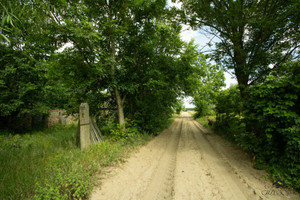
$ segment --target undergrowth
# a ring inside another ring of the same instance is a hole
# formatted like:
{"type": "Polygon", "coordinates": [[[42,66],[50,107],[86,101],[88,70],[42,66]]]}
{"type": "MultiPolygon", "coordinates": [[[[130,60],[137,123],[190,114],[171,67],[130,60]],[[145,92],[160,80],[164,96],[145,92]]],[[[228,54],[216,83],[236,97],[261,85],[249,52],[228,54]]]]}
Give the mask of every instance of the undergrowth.
{"type": "Polygon", "coordinates": [[[196,121],[200,123],[202,125],[207,128],[209,128],[208,122],[206,118],[204,117],[199,117],[201,118],[197,118],[196,121]]]}
{"type": "Polygon", "coordinates": [[[284,187],[293,188],[299,192],[300,191],[299,172],[299,151],[294,149],[290,151],[288,155],[294,160],[298,159],[297,161],[291,162],[286,158],[278,159],[278,157],[275,157],[275,152],[271,152],[264,147],[262,138],[256,138],[254,134],[250,132],[246,132],[245,124],[242,119],[236,116],[218,117],[216,122],[213,126],[209,126],[205,118],[197,119],[197,121],[204,125],[207,124],[207,127],[211,128],[218,134],[227,140],[235,144],[245,151],[249,153],[254,162],[254,168],[259,169],[265,169],[270,173],[270,177],[274,182],[275,187],[284,187]],[[267,156],[272,159],[266,160],[267,156]]]}
{"type": "Polygon", "coordinates": [[[116,139],[112,141],[108,138],[100,144],[93,145],[86,151],[81,151],[74,143],[74,137],[76,130],[76,126],[56,126],[43,131],[20,135],[9,135],[8,133],[0,135],[0,199],[87,199],[93,187],[94,175],[104,167],[110,165],[120,162],[128,153],[133,147],[144,143],[150,138],[149,135],[144,135],[135,133],[134,136],[129,139],[124,138],[120,140],[116,139]]]}

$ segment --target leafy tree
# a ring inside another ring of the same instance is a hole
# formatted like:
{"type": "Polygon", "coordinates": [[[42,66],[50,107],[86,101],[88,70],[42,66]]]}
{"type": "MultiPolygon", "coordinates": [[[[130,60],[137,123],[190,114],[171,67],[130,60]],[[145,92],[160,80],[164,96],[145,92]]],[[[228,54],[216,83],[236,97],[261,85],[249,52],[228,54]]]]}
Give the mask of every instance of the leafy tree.
{"type": "Polygon", "coordinates": [[[0,116],[3,123],[3,127],[9,126],[15,129],[20,128],[21,130],[31,126],[31,117],[40,113],[44,114],[48,112],[48,106],[44,97],[47,92],[45,88],[47,81],[45,76],[46,70],[42,64],[48,59],[50,53],[54,51],[56,46],[54,39],[55,32],[51,24],[46,21],[47,17],[39,6],[30,1],[20,1],[16,2],[10,1],[1,2],[1,14],[2,18],[1,31],[0,52],[1,56],[0,61],[1,65],[0,69],[1,73],[0,78],[0,90],[1,94],[0,103],[0,116]],[[22,123],[22,118],[28,119],[22,123]],[[47,26],[47,32],[45,28],[47,26]]]}
{"type": "Polygon", "coordinates": [[[196,63],[199,68],[200,73],[197,78],[198,78],[198,84],[196,84],[197,87],[193,95],[194,101],[196,114],[195,117],[199,117],[203,116],[208,115],[210,114],[215,104],[215,100],[217,95],[220,91],[221,87],[224,86],[224,75],[222,70],[216,65],[209,64],[206,60],[207,59],[205,55],[201,54],[199,54],[197,59],[197,63],[196,63]]]}
{"type": "Polygon", "coordinates": [[[216,108],[215,108],[218,115],[222,114],[229,115],[233,114],[234,115],[240,115],[242,112],[242,102],[240,94],[238,89],[238,85],[232,85],[227,89],[220,92],[216,98],[216,108]]]}
{"type": "Polygon", "coordinates": [[[184,43],[180,38],[181,25],[176,20],[172,20],[175,11],[166,9],[166,2],[162,0],[152,1],[127,0],[117,1],[79,1],[75,0],[49,1],[37,0],[33,1],[18,1],[15,5],[11,0],[1,4],[3,11],[3,16],[15,16],[12,24],[6,19],[5,23],[1,25],[2,34],[6,39],[1,40],[2,63],[1,86],[3,96],[1,103],[5,116],[18,115],[29,112],[40,112],[45,113],[51,107],[65,107],[70,111],[77,112],[79,103],[86,101],[90,103],[91,113],[98,116],[104,110],[113,114],[118,110],[118,119],[121,128],[126,116],[135,120],[148,131],[158,130],[159,125],[169,117],[178,101],[178,97],[185,95],[192,94],[196,87],[200,69],[196,62],[198,56],[193,43],[184,43]],[[26,92],[26,102],[20,94],[23,88],[26,92]],[[15,85],[14,91],[10,91],[10,85],[15,85]]]}
{"type": "Polygon", "coordinates": [[[188,0],[183,2],[184,18],[194,28],[201,27],[219,39],[216,45],[216,49],[212,55],[216,62],[223,65],[226,70],[234,73],[237,79],[241,96],[237,95],[237,88],[231,88],[222,92],[217,99],[216,109],[219,114],[216,125],[217,129],[257,157],[255,167],[263,168],[267,166],[276,180],[284,180],[287,185],[299,188],[299,154],[294,152],[299,152],[299,79],[299,64],[297,60],[299,56],[299,2],[294,0],[285,1],[281,0],[244,0],[231,1],[211,0],[188,0]],[[245,113],[241,116],[236,116],[241,110],[245,113]],[[238,103],[241,97],[243,104],[238,103]]]}
{"type": "Polygon", "coordinates": [[[125,117],[135,118],[142,127],[150,123],[148,130],[158,127],[159,123],[168,117],[177,101],[177,97],[182,95],[184,91],[188,92],[192,91],[191,75],[197,70],[191,64],[196,55],[194,45],[182,43],[180,36],[181,26],[176,22],[168,20],[170,13],[165,7],[165,1],[146,2],[142,1],[115,1],[111,2],[103,1],[98,2],[92,1],[83,1],[81,6],[75,4],[57,5],[52,14],[60,32],[60,38],[65,39],[74,45],[53,56],[51,74],[57,77],[64,77],[64,82],[70,86],[76,104],[86,100],[92,103],[91,108],[96,112],[104,107],[109,108],[117,108],[118,112],[119,124],[123,123],[125,117]],[[151,118],[157,118],[157,122],[153,123],[151,118]]]}
{"type": "Polygon", "coordinates": [[[10,41],[5,34],[5,32],[10,32],[13,27],[14,27],[14,20],[16,20],[16,18],[8,9],[6,5],[5,5],[0,2],[0,12],[2,20],[0,27],[0,38],[1,40],[5,40],[9,43],[10,41]]]}
{"type": "Polygon", "coordinates": [[[43,69],[33,60],[31,60],[25,52],[19,51],[15,51],[4,46],[1,47],[0,53],[1,57],[0,61],[1,65],[0,74],[0,90],[1,94],[0,101],[0,106],[1,118],[4,123],[3,126],[7,126],[7,122],[11,126],[17,126],[15,119],[22,117],[28,113],[33,114],[37,114],[38,112],[47,113],[47,108],[43,102],[44,98],[42,96],[44,86],[46,81],[42,74],[44,73],[43,69]],[[14,125],[10,123],[15,123],[14,125]]]}
{"type": "Polygon", "coordinates": [[[133,48],[136,61],[140,61],[133,65],[132,71],[134,79],[138,85],[137,92],[127,95],[127,102],[126,106],[129,114],[144,128],[148,131],[155,132],[159,130],[161,124],[163,124],[172,113],[174,108],[178,103],[178,97],[182,96],[184,93],[188,94],[192,91],[195,84],[193,81],[194,76],[199,69],[194,64],[197,54],[195,47],[192,43],[188,44],[183,43],[179,36],[180,30],[180,26],[175,24],[164,24],[162,23],[156,26],[150,27],[146,30],[145,35],[147,35],[148,40],[144,40],[143,37],[138,38],[139,43],[133,44],[135,48],[133,48]],[[165,41],[167,37],[171,39],[169,41],[165,41]]]}
{"type": "Polygon", "coordinates": [[[181,111],[185,109],[184,104],[184,103],[183,99],[178,99],[177,103],[174,108],[176,113],[176,114],[180,114],[181,111]]]}
{"type": "Polygon", "coordinates": [[[216,44],[216,49],[213,55],[214,60],[229,71],[233,70],[238,82],[242,97],[246,99],[247,93],[247,88],[251,85],[262,82],[270,72],[280,67],[282,63],[294,56],[298,56],[299,44],[299,15],[297,15],[300,5],[298,1],[292,0],[272,0],[270,1],[248,0],[226,1],[220,0],[189,0],[182,1],[186,20],[194,28],[202,28],[220,40],[216,44]]]}
{"type": "MultiPolygon", "coordinates": [[[[176,38],[171,40],[176,42],[172,43],[171,47],[168,51],[172,50],[175,54],[171,57],[167,54],[162,54],[154,60],[155,64],[152,64],[147,67],[146,76],[144,74],[144,78],[147,82],[141,88],[140,93],[136,94],[138,98],[137,101],[137,111],[135,115],[139,116],[136,120],[146,120],[141,124],[148,124],[157,130],[157,125],[162,121],[166,121],[167,117],[173,112],[173,108],[178,104],[178,97],[185,95],[191,95],[199,83],[198,79],[200,75],[200,69],[196,62],[198,57],[198,53],[193,42],[186,44],[181,41],[179,37],[180,30],[177,25],[166,29],[161,29],[164,36],[160,39],[165,40],[164,38],[172,38],[172,35],[176,35],[176,38]],[[175,47],[178,49],[171,49],[175,47]],[[171,35],[166,35],[167,33],[171,35]]],[[[158,44],[153,43],[155,46],[162,42],[159,39],[158,44]]],[[[143,77],[142,73],[140,77],[143,77]]]]}
{"type": "Polygon", "coordinates": [[[147,36],[145,30],[152,29],[156,22],[155,18],[164,14],[165,1],[150,2],[134,1],[84,1],[79,3],[70,1],[63,4],[57,4],[51,15],[61,31],[62,38],[66,38],[74,46],[65,51],[66,55],[60,54],[57,55],[61,61],[55,63],[64,65],[68,59],[74,60],[73,65],[61,70],[66,76],[73,68],[77,71],[70,80],[72,87],[80,86],[80,101],[87,100],[89,92],[95,93],[106,89],[108,94],[113,95],[117,106],[119,123],[124,124],[124,103],[127,96],[136,92],[138,85],[137,80],[132,80],[130,73],[134,72],[132,68],[136,65],[133,56],[133,46],[128,46],[135,42],[140,33],[147,41],[147,36]],[[78,69],[78,62],[82,67],[78,69]],[[90,79],[85,79],[87,75],[90,79]],[[77,79],[72,81],[71,79],[77,79]]]}

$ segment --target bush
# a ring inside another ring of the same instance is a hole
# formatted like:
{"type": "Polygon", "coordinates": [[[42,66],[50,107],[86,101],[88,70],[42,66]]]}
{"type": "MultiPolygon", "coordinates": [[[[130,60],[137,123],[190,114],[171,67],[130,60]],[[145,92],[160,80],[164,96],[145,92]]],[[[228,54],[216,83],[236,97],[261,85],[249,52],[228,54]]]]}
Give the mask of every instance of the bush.
{"type": "Polygon", "coordinates": [[[300,118],[300,102],[299,98],[300,90],[300,62],[290,63],[283,66],[279,72],[269,75],[264,83],[250,87],[248,91],[249,96],[244,101],[243,105],[238,92],[237,87],[232,87],[222,92],[217,98],[217,103],[216,107],[217,115],[217,120],[215,124],[216,131],[228,139],[234,142],[254,156],[256,162],[254,166],[259,169],[266,169],[270,171],[275,182],[300,190],[300,118]],[[243,107],[243,115],[240,114],[243,107]]]}
{"type": "Polygon", "coordinates": [[[142,133],[142,131],[138,125],[136,124],[134,120],[126,119],[126,121],[125,125],[126,129],[123,130],[120,126],[119,124],[115,124],[113,129],[112,127],[111,131],[110,129],[110,138],[112,141],[125,140],[131,140],[131,141],[140,134],[142,133]]]}
{"type": "Polygon", "coordinates": [[[195,118],[200,118],[204,116],[212,114],[211,111],[210,105],[206,100],[199,98],[201,97],[196,97],[194,102],[196,106],[195,109],[194,119],[195,118]]]}
{"type": "Polygon", "coordinates": [[[300,103],[298,94],[300,94],[300,62],[297,63],[287,64],[281,72],[268,76],[266,82],[263,84],[255,86],[250,89],[250,97],[246,105],[245,119],[248,125],[248,131],[254,134],[256,138],[260,138],[260,145],[264,148],[259,152],[258,153],[265,163],[269,165],[268,169],[272,172],[275,179],[282,180],[288,185],[297,189],[300,190],[300,130],[299,126],[300,124],[299,105],[300,103]]]}
{"type": "Polygon", "coordinates": [[[75,171],[64,173],[59,169],[57,169],[52,181],[49,181],[47,178],[42,185],[37,184],[36,194],[33,199],[40,200],[50,200],[55,199],[59,200],[76,199],[87,199],[89,195],[92,190],[92,183],[88,174],[84,173],[82,169],[79,171],[73,172],[75,171]]]}
{"type": "Polygon", "coordinates": [[[243,108],[242,101],[243,103],[241,96],[240,97],[240,92],[238,88],[238,85],[231,85],[228,89],[221,91],[216,98],[216,107],[215,109],[217,114],[223,114],[230,115],[232,114],[236,115],[240,115],[242,112],[242,106],[243,108]]]}
{"type": "Polygon", "coordinates": [[[239,146],[244,150],[253,155],[254,155],[258,148],[259,148],[257,144],[258,144],[255,138],[252,134],[247,133],[245,127],[245,123],[243,119],[241,117],[232,115],[219,115],[216,119],[216,121],[214,125],[214,128],[218,134],[222,135],[223,137],[239,146]]]}
{"type": "Polygon", "coordinates": [[[205,127],[208,128],[213,128],[214,126],[215,120],[215,116],[206,116],[197,118],[197,114],[196,112],[193,116],[196,121],[197,121],[205,127]]]}
{"type": "Polygon", "coordinates": [[[217,114],[215,126],[214,126],[217,132],[227,139],[237,144],[242,148],[252,154],[257,148],[255,137],[252,137],[253,135],[246,132],[246,125],[243,116],[241,115],[243,106],[242,102],[243,102],[237,85],[233,85],[227,89],[220,92],[216,99],[217,100],[216,107],[216,112],[217,114]]]}

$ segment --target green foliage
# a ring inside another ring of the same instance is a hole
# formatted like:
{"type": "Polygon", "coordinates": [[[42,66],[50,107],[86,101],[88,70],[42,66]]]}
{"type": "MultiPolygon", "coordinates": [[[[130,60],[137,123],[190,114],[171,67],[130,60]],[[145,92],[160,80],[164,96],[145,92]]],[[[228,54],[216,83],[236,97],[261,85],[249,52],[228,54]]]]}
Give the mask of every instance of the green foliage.
{"type": "Polygon", "coordinates": [[[9,122],[13,125],[17,123],[15,118],[22,120],[33,113],[47,113],[49,108],[64,108],[73,113],[78,112],[78,105],[82,102],[89,102],[91,114],[102,119],[117,117],[122,118],[121,112],[114,112],[118,109],[125,112],[124,117],[135,120],[140,127],[149,132],[157,132],[172,114],[172,109],[176,107],[178,97],[192,94],[199,76],[199,68],[195,63],[199,55],[193,42],[185,43],[180,38],[181,27],[180,23],[172,18],[176,12],[167,9],[165,1],[152,1],[142,2],[137,0],[113,1],[39,1],[20,1],[16,2],[9,0],[1,4],[1,13],[3,20],[1,27],[1,39],[6,38],[0,42],[3,57],[2,62],[0,85],[2,94],[0,104],[1,114],[6,116],[1,121],[9,122]]]}
{"type": "Polygon", "coordinates": [[[213,110],[215,103],[215,99],[220,90],[223,85],[224,87],[224,76],[223,72],[217,65],[213,65],[209,64],[206,60],[207,59],[203,54],[199,54],[197,58],[197,60],[196,64],[199,68],[200,75],[196,76],[199,80],[195,80],[194,85],[195,83],[195,92],[193,93],[194,103],[196,107],[195,109],[196,113],[195,116],[196,118],[205,116],[209,115],[213,115],[213,110]]]}
{"type": "Polygon", "coordinates": [[[220,92],[216,98],[216,108],[215,108],[217,113],[220,114],[230,115],[231,114],[240,115],[242,112],[242,99],[240,95],[240,91],[239,90],[238,85],[232,85],[227,89],[220,92]]]}
{"type": "Polygon", "coordinates": [[[149,92],[144,101],[138,101],[136,107],[137,109],[133,117],[139,126],[142,127],[145,132],[151,133],[158,134],[168,121],[168,118],[172,117],[173,111],[172,107],[167,107],[163,105],[171,105],[175,104],[176,100],[176,97],[170,99],[170,95],[168,99],[163,97],[163,93],[155,96],[153,96],[149,92]],[[147,106],[144,105],[146,104],[147,106]]]}
{"type": "Polygon", "coordinates": [[[75,146],[74,142],[74,138],[76,130],[76,126],[58,126],[39,132],[35,132],[31,134],[15,135],[4,133],[0,137],[0,199],[86,199],[91,191],[93,186],[93,182],[95,173],[104,167],[120,161],[133,146],[139,145],[145,143],[149,137],[139,134],[129,140],[125,140],[112,142],[108,139],[100,144],[93,145],[86,151],[82,151],[75,146]]]}
{"type": "Polygon", "coordinates": [[[275,181],[284,181],[284,184],[299,190],[300,159],[300,131],[299,126],[300,120],[299,111],[300,77],[300,67],[299,62],[292,62],[283,65],[277,72],[267,77],[266,81],[262,84],[253,86],[249,90],[249,97],[244,105],[244,111],[241,117],[241,99],[237,87],[235,86],[221,92],[217,100],[217,104],[216,108],[217,114],[217,120],[215,124],[216,131],[246,150],[254,156],[256,162],[254,166],[259,169],[268,169],[272,174],[275,181]]]}
{"type": "Polygon", "coordinates": [[[52,54],[48,67],[52,79],[58,79],[66,86],[71,95],[69,95],[68,110],[76,113],[79,103],[84,101],[89,103],[92,115],[97,115],[104,119],[104,115],[109,115],[115,117],[122,112],[115,114],[114,110],[119,109],[124,111],[126,118],[135,120],[138,125],[148,132],[158,131],[162,125],[171,116],[172,110],[177,105],[177,98],[194,90],[193,77],[199,69],[193,64],[198,55],[194,43],[184,43],[180,38],[181,25],[176,20],[170,20],[172,12],[166,9],[166,1],[155,1],[143,2],[127,1],[105,1],[99,2],[85,1],[75,5],[69,2],[63,4],[55,3],[53,7],[52,16],[58,16],[60,23],[56,23],[60,39],[64,42],[69,41],[72,45],[63,51],[52,54]],[[107,112],[98,112],[104,108],[107,112]]]}
{"type": "Polygon", "coordinates": [[[1,67],[0,70],[0,90],[1,94],[0,103],[0,109],[1,117],[9,116],[16,114],[24,115],[26,113],[30,113],[34,114],[38,112],[47,112],[47,110],[42,102],[44,100],[41,94],[43,93],[43,87],[46,81],[44,75],[44,70],[33,60],[30,57],[26,52],[15,50],[13,50],[1,44],[0,57],[1,57],[0,62],[1,67]]]}
{"type": "Polygon", "coordinates": [[[213,109],[214,105],[210,103],[210,102],[206,100],[201,98],[201,96],[196,96],[198,97],[194,97],[194,102],[195,106],[196,106],[194,110],[197,112],[194,114],[194,118],[197,118],[210,115],[213,115],[213,109]]]}
{"type": "Polygon", "coordinates": [[[176,114],[180,114],[180,112],[185,110],[184,103],[183,99],[178,99],[177,103],[174,108],[176,113],[176,114]]]}
{"type": "Polygon", "coordinates": [[[248,130],[246,131],[254,133],[255,137],[261,139],[260,143],[263,147],[263,151],[259,152],[260,156],[263,158],[264,162],[272,166],[270,169],[274,174],[274,176],[283,180],[289,185],[299,190],[300,160],[300,156],[300,131],[299,127],[300,121],[299,110],[300,79],[300,66],[299,62],[284,64],[280,71],[272,75],[268,76],[264,84],[253,87],[250,92],[251,98],[247,103],[247,108],[245,114],[245,119],[249,125],[248,130]]]}
{"type": "Polygon", "coordinates": [[[34,192],[36,180],[44,180],[47,176],[52,177],[51,173],[47,174],[45,171],[47,163],[51,162],[51,158],[55,157],[55,154],[64,150],[66,153],[69,149],[76,148],[73,144],[73,134],[77,129],[74,127],[65,127],[60,126],[49,129],[44,132],[37,132],[33,134],[15,135],[1,135],[0,146],[1,161],[0,172],[0,178],[1,182],[0,191],[0,199],[23,199],[30,198],[34,192]]]}
{"type": "MultiPolygon", "coordinates": [[[[53,35],[56,35],[55,31],[47,16],[42,9],[39,4],[28,1],[9,1],[1,1],[0,6],[0,14],[2,18],[2,22],[0,26],[0,89],[0,114],[1,128],[10,128],[18,131],[31,129],[33,125],[32,118],[43,116],[48,113],[49,108],[53,107],[48,90],[52,84],[49,84],[46,76],[47,70],[44,65],[50,55],[58,46],[54,45],[55,43],[53,35]]],[[[52,93],[58,92],[53,84],[52,93]]]]}
{"type": "Polygon", "coordinates": [[[126,130],[122,129],[119,124],[115,124],[115,126],[114,128],[110,130],[110,140],[115,141],[124,140],[124,141],[128,140],[132,141],[142,132],[140,128],[135,122],[134,120],[126,119],[126,125],[125,123],[126,130]]]}
{"type": "Polygon", "coordinates": [[[219,114],[216,119],[216,121],[214,125],[214,129],[215,129],[217,133],[221,135],[228,140],[236,144],[249,153],[253,156],[257,154],[258,152],[262,150],[260,146],[259,139],[256,138],[254,134],[246,132],[246,126],[244,120],[240,117],[232,114],[226,115],[222,114],[222,115],[219,114]]]}
{"type": "Polygon", "coordinates": [[[0,1],[0,14],[2,19],[0,27],[0,41],[4,40],[9,43],[10,43],[10,41],[5,34],[2,33],[5,32],[10,32],[13,30],[11,30],[14,26],[14,21],[17,20],[16,16],[13,15],[12,12],[10,12],[9,8],[5,5],[3,5],[0,1]]]}
{"type": "Polygon", "coordinates": [[[246,98],[248,86],[263,82],[270,72],[276,70],[276,67],[272,68],[268,67],[271,65],[277,66],[287,61],[292,57],[298,57],[297,53],[293,55],[293,53],[298,51],[299,41],[299,17],[294,16],[299,8],[299,1],[287,1],[283,0],[273,1],[220,1],[222,0],[215,1],[209,0],[205,1],[195,0],[182,0],[184,12],[182,15],[183,21],[187,22],[194,28],[201,28],[213,37],[217,36],[219,40],[216,44],[212,57],[215,61],[229,71],[234,72],[240,87],[243,98],[246,98]]]}
{"type": "Polygon", "coordinates": [[[145,54],[141,59],[146,60],[137,65],[136,68],[135,74],[139,79],[140,85],[137,92],[126,96],[125,109],[128,113],[128,117],[134,119],[140,127],[147,132],[152,133],[156,133],[160,131],[175,110],[172,110],[178,106],[178,98],[183,96],[183,90],[187,96],[191,94],[195,86],[195,80],[199,73],[199,67],[195,65],[195,61],[198,55],[194,44],[190,43],[186,44],[179,40],[178,36],[180,29],[175,27],[171,26],[164,26],[164,35],[170,35],[167,37],[172,37],[176,31],[176,37],[174,38],[172,48],[174,52],[173,56],[178,58],[174,59],[162,52],[161,54],[153,52],[157,46],[161,41],[154,38],[152,43],[148,50],[153,56],[148,66],[147,61],[148,59],[145,54]]]}
{"type": "Polygon", "coordinates": [[[217,117],[213,115],[209,116],[204,116],[199,118],[194,115],[193,117],[194,117],[196,121],[197,121],[205,127],[208,128],[214,128],[214,123],[212,124],[208,123],[210,122],[208,121],[215,122],[215,117],[217,117]]]}
{"type": "Polygon", "coordinates": [[[242,100],[239,89],[237,85],[232,85],[227,89],[221,91],[216,98],[216,108],[215,106],[216,114],[216,123],[213,125],[217,132],[229,140],[236,143],[244,149],[250,152],[256,148],[255,142],[251,140],[245,132],[245,123],[244,123],[241,115],[242,111],[242,100]]]}
{"type": "Polygon", "coordinates": [[[51,182],[46,179],[44,185],[46,186],[39,186],[39,184],[37,184],[36,194],[33,199],[39,200],[66,199],[88,199],[88,195],[89,195],[92,189],[92,184],[90,180],[89,175],[81,171],[72,172],[68,172],[67,174],[58,169],[55,174],[54,176],[54,180],[55,181],[51,182]]]}

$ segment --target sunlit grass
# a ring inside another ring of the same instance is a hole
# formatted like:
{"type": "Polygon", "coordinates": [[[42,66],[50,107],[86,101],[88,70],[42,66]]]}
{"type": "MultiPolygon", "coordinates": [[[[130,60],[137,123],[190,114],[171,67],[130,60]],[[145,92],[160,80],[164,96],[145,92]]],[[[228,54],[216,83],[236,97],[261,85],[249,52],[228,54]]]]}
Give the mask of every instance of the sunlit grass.
{"type": "Polygon", "coordinates": [[[94,145],[87,151],[81,151],[75,146],[74,137],[76,130],[76,126],[57,126],[44,131],[21,135],[2,135],[0,139],[0,199],[52,199],[56,198],[63,199],[62,193],[66,195],[73,192],[78,197],[86,198],[91,190],[94,175],[104,167],[118,162],[123,159],[133,146],[139,145],[145,143],[149,137],[145,135],[138,135],[134,140],[128,141],[109,142],[109,140],[105,141],[100,144],[94,145]]]}

